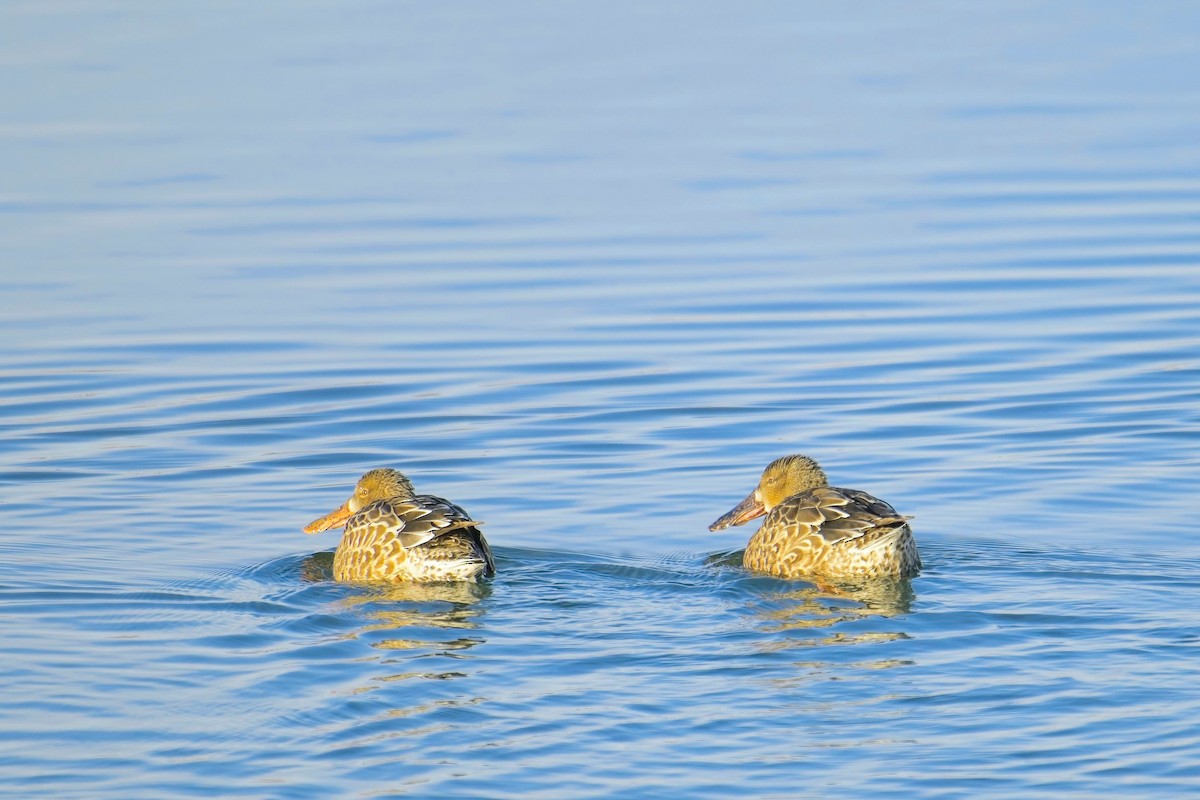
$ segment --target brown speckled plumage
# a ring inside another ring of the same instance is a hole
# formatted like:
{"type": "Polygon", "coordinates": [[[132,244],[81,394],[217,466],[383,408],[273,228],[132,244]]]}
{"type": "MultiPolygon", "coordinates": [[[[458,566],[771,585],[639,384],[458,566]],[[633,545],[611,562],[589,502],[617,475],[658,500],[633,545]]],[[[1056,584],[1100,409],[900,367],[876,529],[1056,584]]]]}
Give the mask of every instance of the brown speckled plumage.
{"type": "Polygon", "coordinates": [[[444,499],[428,495],[414,495],[411,484],[405,476],[393,469],[375,469],[365,474],[359,481],[350,499],[338,509],[306,526],[305,533],[315,533],[344,524],[345,530],[334,557],[334,579],[341,581],[450,581],[473,580],[493,576],[495,569],[491,551],[479,528],[482,523],[474,520],[460,507],[444,499]]]}
{"type": "Polygon", "coordinates": [[[710,526],[710,531],[741,524],[765,513],[766,518],[747,546],[742,561],[748,569],[784,578],[814,577],[835,580],[871,578],[909,578],[921,570],[920,557],[906,517],[899,515],[889,504],[865,492],[828,486],[824,473],[813,460],[804,456],[785,456],[766,467],[758,487],[745,500],[710,526]]]}

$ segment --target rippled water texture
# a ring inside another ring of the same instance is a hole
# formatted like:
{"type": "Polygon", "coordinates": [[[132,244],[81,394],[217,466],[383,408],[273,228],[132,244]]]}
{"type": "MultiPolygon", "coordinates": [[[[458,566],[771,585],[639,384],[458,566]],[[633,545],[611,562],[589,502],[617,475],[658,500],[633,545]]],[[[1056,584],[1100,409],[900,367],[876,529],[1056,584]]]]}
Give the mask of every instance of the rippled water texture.
{"type": "Polygon", "coordinates": [[[1200,15],[1184,5],[1066,4],[485,4],[264,3],[234,6],[15,1],[0,10],[3,30],[0,316],[0,779],[19,797],[1173,797],[1200,790],[1200,546],[1193,531],[1200,425],[1200,15]],[[793,451],[818,457],[835,484],[869,490],[911,516],[926,568],[913,582],[840,594],[745,573],[739,553],[754,525],[709,534],[706,525],[748,493],[768,460],[793,451]],[[486,522],[500,574],[485,586],[354,587],[329,580],[335,533],[306,538],[299,528],[343,500],[359,473],[385,464],[406,470],[419,490],[449,497],[486,522]]]}

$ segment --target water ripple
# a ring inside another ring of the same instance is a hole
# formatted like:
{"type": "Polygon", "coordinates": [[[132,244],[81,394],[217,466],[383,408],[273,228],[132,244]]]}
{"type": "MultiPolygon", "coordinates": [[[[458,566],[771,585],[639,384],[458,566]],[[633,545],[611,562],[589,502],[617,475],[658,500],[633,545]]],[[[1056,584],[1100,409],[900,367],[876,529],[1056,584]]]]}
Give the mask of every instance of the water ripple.
{"type": "Polygon", "coordinates": [[[734,797],[1010,797],[1181,796],[1197,785],[1197,545],[1190,533],[1200,428],[1200,172],[1196,168],[1194,13],[1110,8],[1015,4],[868,15],[827,3],[756,15],[725,7],[439,4],[252,5],[230,27],[199,6],[110,4],[81,18],[54,4],[15,1],[4,61],[40,91],[0,90],[6,108],[0,335],[0,681],[0,776],[14,794],[94,797],[734,797]],[[830,591],[748,574],[739,565],[748,529],[708,533],[707,522],[749,492],[765,462],[793,450],[817,456],[837,484],[869,489],[911,516],[926,568],[915,581],[830,591]],[[330,580],[335,534],[306,538],[299,526],[342,501],[359,473],[380,464],[403,468],[423,491],[450,497],[486,522],[500,574],[485,586],[348,587],[330,580]]]}

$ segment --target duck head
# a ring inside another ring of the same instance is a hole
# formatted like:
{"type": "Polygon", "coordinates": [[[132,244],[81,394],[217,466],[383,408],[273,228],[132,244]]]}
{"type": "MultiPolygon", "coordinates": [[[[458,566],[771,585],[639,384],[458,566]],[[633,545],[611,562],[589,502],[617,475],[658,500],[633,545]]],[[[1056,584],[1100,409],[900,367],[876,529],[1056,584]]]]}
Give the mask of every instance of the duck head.
{"type": "Polygon", "coordinates": [[[741,525],[767,513],[788,497],[816,488],[827,485],[827,477],[814,459],[801,455],[788,455],[775,460],[766,467],[755,490],[736,506],[713,522],[709,527],[710,531],[717,531],[732,526],[741,525]]]}
{"type": "Polygon", "coordinates": [[[337,509],[305,526],[304,533],[315,534],[331,528],[342,528],[352,516],[364,507],[379,500],[394,498],[411,498],[414,494],[413,486],[407,477],[395,469],[387,468],[377,468],[369,471],[359,479],[350,498],[337,509]]]}

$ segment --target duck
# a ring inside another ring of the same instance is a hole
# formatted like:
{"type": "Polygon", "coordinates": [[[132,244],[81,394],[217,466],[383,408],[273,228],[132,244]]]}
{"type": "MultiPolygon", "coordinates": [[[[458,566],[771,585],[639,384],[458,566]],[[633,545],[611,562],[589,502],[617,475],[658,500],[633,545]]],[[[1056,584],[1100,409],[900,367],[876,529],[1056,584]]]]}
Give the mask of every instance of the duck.
{"type": "Polygon", "coordinates": [[[810,578],[831,582],[879,578],[906,579],[915,576],[923,567],[908,520],[912,517],[899,515],[892,506],[867,492],[829,486],[825,473],[814,459],[799,454],[780,457],[765,467],[757,487],[746,498],[711,524],[708,530],[717,531],[767,515],[760,528],[751,536],[743,555],[743,566],[752,571],[787,579],[810,578]]]}
{"type": "Polygon", "coordinates": [[[348,582],[411,582],[474,581],[495,576],[495,564],[491,550],[480,529],[482,522],[472,519],[463,508],[443,498],[415,493],[412,482],[400,471],[389,468],[377,468],[367,472],[358,480],[351,496],[338,508],[304,527],[305,534],[316,534],[329,529],[344,527],[344,532],[334,555],[333,572],[334,580],[348,582]]]}

